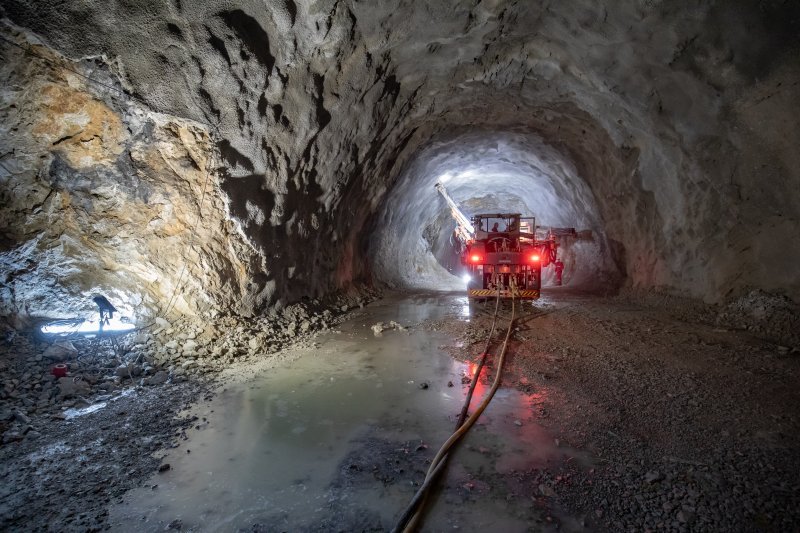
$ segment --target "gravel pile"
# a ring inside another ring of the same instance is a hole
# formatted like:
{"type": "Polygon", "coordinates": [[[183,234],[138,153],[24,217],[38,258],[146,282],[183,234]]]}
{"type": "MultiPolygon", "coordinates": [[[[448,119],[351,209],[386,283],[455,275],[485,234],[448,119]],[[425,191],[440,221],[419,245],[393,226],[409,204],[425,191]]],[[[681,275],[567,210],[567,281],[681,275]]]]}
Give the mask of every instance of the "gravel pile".
{"type": "Polygon", "coordinates": [[[653,291],[634,289],[627,289],[620,292],[615,299],[627,305],[641,305],[660,308],[678,320],[685,322],[694,322],[716,326],[722,328],[746,331],[765,340],[783,344],[788,350],[800,349],[800,305],[783,294],[773,294],[760,290],[755,290],[720,304],[704,304],[694,299],[653,291]]]}
{"type": "Polygon", "coordinates": [[[721,308],[716,319],[716,324],[747,330],[765,338],[775,338],[795,348],[800,347],[800,306],[786,296],[770,294],[760,290],[755,290],[730,302],[721,308]]]}

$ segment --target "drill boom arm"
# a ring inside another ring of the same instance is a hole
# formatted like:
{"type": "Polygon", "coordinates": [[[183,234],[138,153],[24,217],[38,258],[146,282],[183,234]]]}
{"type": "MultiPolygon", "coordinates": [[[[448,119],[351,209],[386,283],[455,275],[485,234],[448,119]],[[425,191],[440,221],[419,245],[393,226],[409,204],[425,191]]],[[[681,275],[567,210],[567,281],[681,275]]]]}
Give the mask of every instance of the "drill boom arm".
{"type": "Polygon", "coordinates": [[[457,224],[456,233],[460,241],[465,244],[473,239],[474,239],[475,232],[474,228],[467,217],[461,212],[457,205],[447,192],[443,184],[436,182],[435,187],[439,193],[443,196],[451,210],[451,214],[457,224]]]}

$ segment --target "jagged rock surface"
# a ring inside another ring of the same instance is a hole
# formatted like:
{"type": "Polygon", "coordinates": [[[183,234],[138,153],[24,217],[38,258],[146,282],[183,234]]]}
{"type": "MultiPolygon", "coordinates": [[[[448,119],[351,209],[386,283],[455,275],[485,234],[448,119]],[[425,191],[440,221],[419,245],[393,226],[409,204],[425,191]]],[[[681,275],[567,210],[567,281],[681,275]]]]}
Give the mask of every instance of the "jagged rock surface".
{"type": "Polygon", "coordinates": [[[88,81],[78,74],[87,67],[69,62],[38,45],[35,50],[41,57],[29,57],[24,50],[9,45],[4,48],[3,78],[8,81],[1,108],[5,150],[14,155],[5,161],[0,218],[6,222],[0,263],[4,272],[0,313],[6,315],[67,317],[94,305],[87,296],[99,291],[111,298],[123,313],[172,309],[181,313],[214,312],[223,307],[247,313],[255,296],[248,289],[253,269],[262,267],[227,215],[208,132],[197,123],[144,110],[134,101],[88,81]]]}
{"type": "MultiPolygon", "coordinates": [[[[48,74],[4,43],[3,134],[4,311],[39,313],[68,297],[97,288],[154,308],[172,297],[186,255],[192,291],[181,291],[181,307],[188,312],[233,308],[244,314],[341,287],[370,273],[364,258],[394,249],[417,262],[409,269],[377,264],[376,275],[405,286],[442,275],[434,251],[450,229],[434,221],[444,210],[419,169],[481,172],[472,154],[482,151],[502,167],[498,188],[512,183],[534,192],[510,194],[504,201],[543,211],[544,223],[559,223],[578,212],[598,237],[594,245],[575,250],[574,263],[588,266],[581,278],[625,276],[633,287],[659,287],[714,301],[753,287],[800,296],[794,265],[800,261],[800,195],[797,147],[800,137],[797,8],[780,3],[714,2],[689,7],[678,1],[597,3],[417,2],[157,2],[144,9],[121,3],[5,2],[3,14],[73,60],[72,67],[121,86],[144,101],[120,100],[67,74],[44,92],[48,74]],[[218,151],[198,251],[191,253],[189,228],[198,208],[203,171],[218,151]],[[165,201],[147,216],[144,202],[118,200],[135,197],[147,182],[150,194],[165,201]],[[552,190],[563,206],[550,208],[535,199],[540,188],[552,190]],[[420,234],[431,225],[440,236],[405,241],[391,232],[420,234]],[[523,151],[506,151],[497,141],[515,136],[523,151]],[[526,152],[543,146],[533,170],[526,152]],[[422,210],[421,226],[400,227],[419,216],[411,208],[422,210]],[[395,195],[406,182],[413,196],[395,195]]],[[[470,201],[470,183],[456,176],[452,184],[458,201],[470,201]]]]}

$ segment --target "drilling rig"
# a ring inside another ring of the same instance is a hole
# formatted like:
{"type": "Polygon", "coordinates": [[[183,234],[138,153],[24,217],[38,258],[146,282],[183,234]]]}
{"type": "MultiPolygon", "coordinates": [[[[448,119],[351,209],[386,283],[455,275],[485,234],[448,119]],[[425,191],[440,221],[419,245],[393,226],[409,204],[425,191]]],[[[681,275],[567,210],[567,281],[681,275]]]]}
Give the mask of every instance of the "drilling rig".
{"type": "Polygon", "coordinates": [[[470,219],[463,214],[440,182],[434,186],[447,202],[457,226],[454,233],[461,245],[461,262],[467,269],[467,294],[470,299],[480,300],[492,297],[527,299],[538,299],[540,295],[542,268],[556,261],[560,237],[577,237],[575,228],[555,228],[535,225],[535,217],[523,216],[519,213],[496,213],[476,214],[470,219]]]}

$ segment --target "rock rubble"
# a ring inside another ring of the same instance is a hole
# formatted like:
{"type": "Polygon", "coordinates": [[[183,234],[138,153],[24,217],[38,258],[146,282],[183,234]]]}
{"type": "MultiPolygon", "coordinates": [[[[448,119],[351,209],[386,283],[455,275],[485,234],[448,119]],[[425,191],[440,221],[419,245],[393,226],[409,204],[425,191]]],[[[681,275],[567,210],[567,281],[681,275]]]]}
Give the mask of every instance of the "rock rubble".
{"type": "MultiPolygon", "coordinates": [[[[562,461],[523,474],[542,480],[548,508],[562,511],[591,529],[601,531],[646,530],[692,531],[795,530],[800,522],[800,483],[796,474],[800,467],[800,423],[795,406],[800,405],[797,386],[799,353],[760,338],[767,332],[748,317],[749,328],[721,328],[714,322],[722,309],[739,309],[743,318],[762,305],[771,312],[789,305],[784,299],[752,294],[743,308],[739,299],[725,306],[708,306],[665,297],[599,299],[562,293],[559,298],[522,311],[509,351],[513,355],[503,382],[533,395],[532,407],[538,423],[544,425],[567,450],[562,461]]],[[[477,357],[487,338],[492,309],[484,309],[468,322],[448,319],[423,326],[456,333],[462,344],[449,350],[456,357],[477,357]]],[[[505,321],[510,309],[500,311],[505,321]]]]}
{"type": "Polygon", "coordinates": [[[3,463],[4,489],[0,491],[0,529],[23,527],[30,530],[51,528],[53,513],[42,510],[57,507],[62,530],[97,529],[105,520],[107,502],[147,479],[155,470],[168,468],[151,455],[183,435],[183,429],[196,421],[179,414],[188,403],[212,395],[210,388],[222,372],[234,362],[250,363],[272,357],[292,346],[312,341],[314,333],[333,328],[352,310],[359,309],[380,294],[373,290],[365,289],[331,298],[297,303],[263,317],[248,319],[232,316],[206,323],[190,317],[171,321],[157,317],[149,327],[117,337],[45,339],[34,332],[18,332],[0,344],[0,459],[3,463]],[[57,378],[51,371],[56,361],[67,365],[67,376],[57,378]],[[69,487],[71,496],[65,504],[62,494],[51,487],[69,487]]]}
{"type": "MultiPolygon", "coordinates": [[[[208,323],[186,318],[172,322],[158,317],[149,328],[125,336],[93,338],[75,337],[50,342],[37,333],[19,334],[1,348],[0,363],[3,391],[0,401],[4,421],[12,421],[21,408],[29,414],[53,415],[64,409],[87,403],[91,396],[112,394],[130,386],[150,386],[181,382],[193,377],[217,373],[231,363],[273,354],[315,332],[327,330],[335,325],[348,310],[360,308],[378,294],[373,291],[364,291],[362,296],[340,297],[328,306],[319,301],[293,304],[268,316],[249,319],[229,317],[208,323]],[[66,362],[68,375],[57,379],[52,371],[54,362],[66,362]]],[[[25,436],[18,421],[3,433],[3,441],[9,442],[25,436]]]]}

